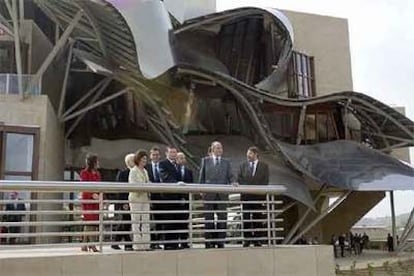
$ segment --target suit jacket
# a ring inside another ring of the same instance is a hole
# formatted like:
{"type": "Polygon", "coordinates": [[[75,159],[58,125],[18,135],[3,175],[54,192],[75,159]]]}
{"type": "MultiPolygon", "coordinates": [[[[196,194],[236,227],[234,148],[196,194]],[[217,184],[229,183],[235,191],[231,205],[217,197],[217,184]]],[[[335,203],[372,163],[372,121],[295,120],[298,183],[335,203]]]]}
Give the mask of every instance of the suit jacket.
{"type": "MultiPolygon", "coordinates": [[[[128,183],[130,170],[131,169],[127,168],[118,173],[116,180],[118,182],[124,182],[128,183]]],[[[128,200],[129,192],[124,192],[126,193],[111,194],[113,200],[128,200]]],[[[129,210],[129,204],[127,203],[116,203],[115,206],[115,210],[129,210]]],[[[124,220],[130,220],[130,214],[122,214],[119,216],[117,217],[121,217],[123,221],[124,220]]],[[[118,229],[123,229],[124,225],[119,225],[118,229]]]]}
{"type": "MultiPolygon", "coordinates": [[[[118,182],[121,182],[128,183],[128,181],[130,170],[131,169],[127,168],[119,172],[116,178],[117,183],[118,182]]],[[[112,199],[117,200],[128,200],[128,192],[124,193],[119,193],[112,196],[112,199]]],[[[115,207],[118,208],[122,207],[123,204],[115,204],[115,207]]]]}
{"type": "Polygon", "coordinates": [[[160,176],[161,182],[168,183],[176,183],[178,182],[180,178],[179,173],[177,169],[174,165],[173,163],[172,163],[167,159],[160,162],[159,165],[160,176]]]}
{"type": "MultiPolygon", "coordinates": [[[[256,167],[256,170],[253,177],[250,170],[250,165],[247,161],[242,163],[239,168],[237,181],[241,185],[269,185],[269,167],[266,163],[259,160],[256,167]]],[[[257,198],[258,200],[263,198],[263,195],[242,194],[242,199],[253,199],[257,198]]]]}
{"type": "MultiPolygon", "coordinates": [[[[180,179],[180,175],[178,170],[174,165],[174,164],[167,159],[165,159],[159,163],[159,169],[161,182],[168,183],[176,183],[181,180],[180,179]]],[[[163,199],[172,200],[179,200],[183,198],[183,194],[178,194],[166,193],[161,195],[163,199]]]]}
{"type": "MultiPolygon", "coordinates": [[[[211,157],[206,157],[202,159],[200,171],[199,183],[212,184],[230,184],[234,181],[233,177],[230,161],[221,157],[220,163],[217,165],[214,164],[214,159],[211,157]]],[[[227,194],[210,193],[205,195],[205,200],[214,200],[218,198],[224,200],[228,198],[227,194]]]]}
{"type": "MultiPolygon", "coordinates": [[[[157,182],[159,183],[160,181],[155,181],[155,178],[153,170],[153,166],[151,162],[149,162],[145,167],[148,173],[149,178],[152,183],[157,183],[157,182]]],[[[160,164],[160,162],[158,165],[159,168],[160,164]]],[[[161,179],[161,174],[160,177],[161,179]]],[[[160,171],[160,168],[159,169],[160,171]]]]}
{"type": "MultiPolygon", "coordinates": [[[[6,206],[5,211],[25,211],[26,209],[24,204],[22,203],[17,203],[16,209],[14,203],[7,203],[6,206]]],[[[24,215],[20,214],[6,214],[8,215],[4,215],[4,220],[7,222],[21,222],[24,215]]]]}
{"type": "Polygon", "coordinates": [[[184,167],[184,176],[183,178],[181,167],[179,170],[179,177],[180,175],[179,181],[181,181],[185,183],[194,183],[193,174],[192,170],[186,167],[184,167]]]}
{"type": "MultiPolygon", "coordinates": [[[[179,181],[181,181],[185,183],[194,183],[193,174],[192,170],[188,168],[185,165],[184,170],[184,175],[183,175],[181,166],[180,168],[179,166],[179,181]]],[[[181,199],[183,199],[188,200],[189,196],[188,194],[180,194],[181,199]]],[[[188,204],[185,204],[185,206],[188,206],[188,204]]]]}
{"type": "MultiPolygon", "coordinates": [[[[150,182],[154,183],[158,183],[161,181],[161,177],[160,172],[158,181],[155,181],[155,177],[153,167],[152,162],[149,162],[145,167],[148,173],[148,175],[150,182]]],[[[151,193],[150,196],[152,200],[159,200],[163,199],[163,194],[161,193],[151,193]]],[[[160,171],[160,166],[159,168],[160,163],[158,163],[158,168],[160,171]]],[[[154,203],[153,206],[154,207],[157,203],[154,203]]]]}

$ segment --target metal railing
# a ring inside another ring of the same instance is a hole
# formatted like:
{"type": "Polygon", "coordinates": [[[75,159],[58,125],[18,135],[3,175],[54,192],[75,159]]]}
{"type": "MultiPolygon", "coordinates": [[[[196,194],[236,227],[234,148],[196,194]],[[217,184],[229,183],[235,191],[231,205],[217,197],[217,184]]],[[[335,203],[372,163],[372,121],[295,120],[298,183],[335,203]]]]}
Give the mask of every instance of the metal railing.
{"type": "MultiPolygon", "coordinates": [[[[13,95],[19,95],[18,79],[18,75],[16,74],[0,74],[0,94],[13,95]]],[[[32,95],[40,95],[42,90],[42,83],[40,78],[39,81],[29,89],[31,90],[26,92],[29,94],[32,95]]],[[[29,75],[25,74],[27,75],[22,75],[22,82],[23,92],[25,92],[28,87],[29,86],[34,75],[29,75]]]]}
{"type": "Polygon", "coordinates": [[[5,198],[0,201],[0,232],[1,249],[16,249],[46,247],[58,247],[97,246],[101,252],[111,245],[124,245],[126,249],[133,247],[138,250],[144,250],[152,248],[165,249],[193,248],[235,246],[254,244],[256,246],[271,246],[283,241],[283,219],[278,216],[281,212],[282,201],[275,198],[286,190],[283,185],[255,186],[238,186],[206,184],[174,184],[152,183],[141,185],[122,183],[96,182],[51,182],[29,181],[0,181],[0,198],[5,198]],[[9,199],[8,193],[13,191],[24,194],[31,194],[30,198],[17,200],[9,199]],[[91,191],[97,195],[93,200],[81,200],[81,193],[91,191]],[[126,200],[119,199],[120,195],[132,194],[139,195],[138,199],[126,200]],[[208,196],[213,194],[229,196],[218,196],[217,200],[208,196]],[[96,216],[89,220],[85,220],[85,214],[96,216]],[[78,196],[63,198],[67,193],[78,196]],[[24,204],[24,208],[13,208],[19,204],[24,204]],[[151,200],[140,195],[151,195],[151,200]],[[244,195],[250,195],[247,201],[244,195]],[[124,208],[133,205],[132,209],[124,208]],[[81,207],[89,206],[87,210],[81,207]]]}

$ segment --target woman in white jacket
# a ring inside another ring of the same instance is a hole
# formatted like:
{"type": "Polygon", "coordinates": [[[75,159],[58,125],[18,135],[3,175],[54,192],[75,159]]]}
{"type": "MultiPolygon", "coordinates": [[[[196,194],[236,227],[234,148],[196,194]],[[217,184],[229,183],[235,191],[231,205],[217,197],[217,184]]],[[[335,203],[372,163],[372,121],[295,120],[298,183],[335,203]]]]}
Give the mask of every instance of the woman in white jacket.
{"type": "MultiPolygon", "coordinates": [[[[133,245],[133,250],[150,250],[150,233],[149,221],[150,217],[149,213],[150,207],[148,193],[144,192],[130,192],[128,198],[130,202],[131,218],[132,223],[133,239],[134,244],[133,245]]],[[[138,150],[135,155],[135,166],[130,170],[129,177],[129,183],[138,185],[142,184],[149,183],[149,179],[148,174],[145,168],[144,168],[147,162],[148,156],[147,152],[144,150],[138,150]]]]}

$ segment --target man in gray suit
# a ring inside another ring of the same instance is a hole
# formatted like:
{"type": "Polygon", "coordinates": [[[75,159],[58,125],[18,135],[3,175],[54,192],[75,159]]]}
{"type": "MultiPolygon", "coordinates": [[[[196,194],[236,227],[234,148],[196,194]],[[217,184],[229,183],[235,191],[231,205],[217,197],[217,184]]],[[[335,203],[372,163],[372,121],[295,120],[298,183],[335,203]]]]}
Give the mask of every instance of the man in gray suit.
{"type": "MultiPolygon", "coordinates": [[[[206,221],[205,228],[206,248],[213,248],[216,246],[219,248],[224,248],[224,240],[226,236],[227,223],[225,221],[227,220],[227,216],[226,212],[216,212],[218,211],[226,211],[226,204],[219,202],[228,200],[228,194],[211,193],[203,194],[203,199],[207,201],[217,201],[214,203],[205,203],[204,207],[206,211],[204,215],[206,221]],[[223,231],[211,233],[207,231],[212,230],[218,230],[223,228],[223,231]],[[214,215],[216,214],[219,221],[214,225],[214,215]]],[[[211,155],[202,159],[200,173],[199,183],[212,184],[231,184],[233,180],[233,176],[229,160],[222,158],[223,152],[223,148],[220,142],[214,141],[211,146],[211,155]]]]}
{"type": "MultiPolygon", "coordinates": [[[[252,242],[256,246],[261,246],[261,243],[264,239],[265,235],[265,231],[259,231],[257,230],[249,231],[249,229],[264,229],[266,224],[256,221],[265,219],[262,213],[258,211],[265,209],[261,204],[255,203],[251,203],[248,201],[263,201],[267,198],[263,195],[243,194],[241,196],[241,200],[246,202],[242,204],[243,216],[244,242],[243,246],[248,248],[252,242]]],[[[247,161],[242,163],[240,166],[238,174],[238,183],[241,185],[269,185],[269,166],[264,162],[259,160],[259,152],[257,147],[250,147],[246,152],[247,161]]]]}

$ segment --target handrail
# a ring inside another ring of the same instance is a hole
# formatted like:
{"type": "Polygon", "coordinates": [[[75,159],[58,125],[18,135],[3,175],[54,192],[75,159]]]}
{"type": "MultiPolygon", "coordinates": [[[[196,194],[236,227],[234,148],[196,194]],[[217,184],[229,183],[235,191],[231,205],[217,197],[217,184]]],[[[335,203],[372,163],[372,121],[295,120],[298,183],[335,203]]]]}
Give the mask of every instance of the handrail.
{"type": "Polygon", "coordinates": [[[258,194],[280,194],[286,191],[286,187],[282,185],[250,185],[246,186],[242,185],[236,186],[231,185],[182,183],[178,184],[172,183],[149,183],[140,185],[115,182],[95,182],[43,181],[26,181],[4,180],[0,180],[0,184],[1,190],[7,191],[26,190],[48,192],[90,191],[110,193],[117,192],[124,192],[128,191],[137,192],[155,192],[174,193],[178,192],[187,193],[235,193],[258,194]]]}
{"type": "Polygon", "coordinates": [[[0,250],[7,248],[19,249],[41,247],[55,247],[68,241],[84,248],[88,246],[98,246],[101,253],[105,246],[121,245],[138,250],[153,247],[168,249],[200,248],[204,243],[206,247],[214,245],[238,246],[248,244],[273,246],[283,240],[283,218],[276,218],[284,210],[274,207],[283,205],[283,200],[275,197],[286,191],[286,187],[282,185],[227,185],[184,183],[159,183],[133,184],[114,182],[25,181],[12,180],[0,180],[0,193],[13,191],[37,194],[24,199],[0,199],[0,243],[8,243],[11,247],[0,247],[0,250]],[[59,194],[70,193],[80,193],[87,191],[97,193],[100,197],[93,199],[83,199],[78,196],[70,199],[60,198],[59,194]],[[210,196],[214,194],[234,194],[229,196],[210,196]],[[244,198],[242,194],[261,195],[244,198]],[[150,194],[163,195],[159,198],[153,198],[150,194]],[[129,197],[127,201],[124,194],[129,192],[129,197]],[[209,195],[204,197],[199,194],[209,195]],[[121,237],[122,241],[115,238],[121,237]]]}
{"type": "MultiPolygon", "coordinates": [[[[19,93],[17,85],[17,82],[18,74],[8,73],[0,73],[0,94],[13,95],[18,95],[19,93]]],[[[41,94],[42,86],[42,81],[40,78],[37,83],[32,87],[31,87],[29,92],[33,95],[37,95],[41,94]]],[[[24,74],[20,75],[22,76],[23,85],[26,86],[30,83],[31,80],[34,75],[30,74],[24,74]]]]}

